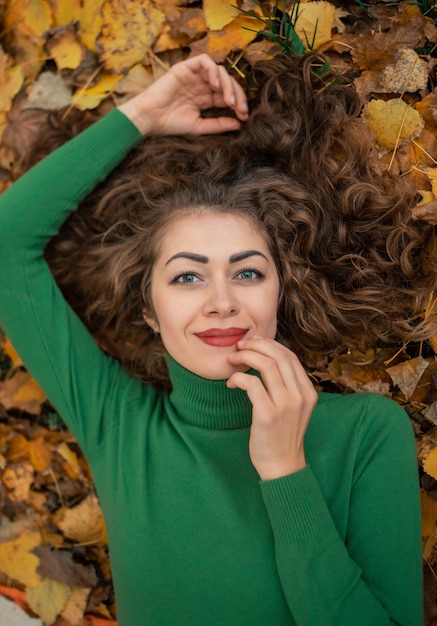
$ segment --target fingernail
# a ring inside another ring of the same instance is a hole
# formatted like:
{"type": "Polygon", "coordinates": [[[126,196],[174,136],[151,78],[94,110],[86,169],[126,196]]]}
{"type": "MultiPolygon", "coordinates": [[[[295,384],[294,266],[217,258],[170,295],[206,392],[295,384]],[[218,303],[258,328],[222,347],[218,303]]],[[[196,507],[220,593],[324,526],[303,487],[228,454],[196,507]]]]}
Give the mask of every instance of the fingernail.
{"type": "Polygon", "coordinates": [[[230,98],[230,102],[233,106],[234,105],[236,104],[236,98],[234,94],[231,94],[230,98]]]}
{"type": "Polygon", "coordinates": [[[237,345],[240,347],[244,346],[247,343],[247,339],[242,339],[238,341],[237,345]]]}
{"type": "Polygon", "coordinates": [[[220,86],[220,79],[218,76],[215,80],[215,85],[218,89],[220,86]]]}

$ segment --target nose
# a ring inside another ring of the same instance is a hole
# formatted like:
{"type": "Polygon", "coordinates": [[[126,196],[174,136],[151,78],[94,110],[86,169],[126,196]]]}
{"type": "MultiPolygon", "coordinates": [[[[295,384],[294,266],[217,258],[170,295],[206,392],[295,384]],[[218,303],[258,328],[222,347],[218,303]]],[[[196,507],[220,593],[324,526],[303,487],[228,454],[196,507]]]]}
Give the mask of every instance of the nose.
{"type": "Polygon", "coordinates": [[[240,304],[231,286],[225,282],[221,283],[217,283],[211,284],[208,288],[204,305],[204,314],[208,316],[213,316],[224,317],[236,315],[240,309],[240,304]]]}

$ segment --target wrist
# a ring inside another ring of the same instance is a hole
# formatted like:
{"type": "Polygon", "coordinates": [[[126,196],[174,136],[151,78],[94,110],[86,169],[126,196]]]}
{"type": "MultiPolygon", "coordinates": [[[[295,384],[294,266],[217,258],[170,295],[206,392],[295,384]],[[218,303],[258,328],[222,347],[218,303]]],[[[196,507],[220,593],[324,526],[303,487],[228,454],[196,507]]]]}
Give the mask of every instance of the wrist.
{"type": "Polygon", "coordinates": [[[266,481],[279,479],[297,472],[307,467],[306,459],[302,459],[284,464],[274,464],[264,468],[262,470],[258,470],[258,473],[262,481],[266,481]]]}
{"type": "Polygon", "coordinates": [[[136,126],[140,133],[144,136],[152,133],[153,127],[150,114],[140,108],[137,98],[133,98],[133,99],[119,106],[118,109],[122,113],[136,126]]]}

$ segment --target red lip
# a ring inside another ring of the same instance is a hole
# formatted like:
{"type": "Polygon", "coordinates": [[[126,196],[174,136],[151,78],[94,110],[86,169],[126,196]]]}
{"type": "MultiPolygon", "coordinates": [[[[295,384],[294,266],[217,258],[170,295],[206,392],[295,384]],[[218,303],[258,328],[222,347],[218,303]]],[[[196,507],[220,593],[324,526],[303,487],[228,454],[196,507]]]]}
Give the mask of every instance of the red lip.
{"type": "Polygon", "coordinates": [[[231,328],[222,329],[218,328],[213,328],[194,334],[205,343],[217,347],[226,347],[234,345],[244,337],[248,331],[248,329],[231,327],[231,328]]]}

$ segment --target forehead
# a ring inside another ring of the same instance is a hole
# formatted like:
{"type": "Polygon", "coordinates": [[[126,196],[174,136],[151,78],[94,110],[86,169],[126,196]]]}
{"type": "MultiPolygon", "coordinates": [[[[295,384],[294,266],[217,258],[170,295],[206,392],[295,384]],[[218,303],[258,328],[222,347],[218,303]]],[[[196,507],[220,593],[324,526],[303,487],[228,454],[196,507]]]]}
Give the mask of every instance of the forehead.
{"type": "Polygon", "coordinates": [[[200,212],[186,214],[171,222],[164,230],[161,235],[160,246],[160,256],[180,251],[198,252],[209,256],[214,252],[222,251],[226,255],[251,248],[255,248],[266,253],[270,252],[266,236],[261,230],[259,226],[251,217],[205,210],[200,212]]]}

